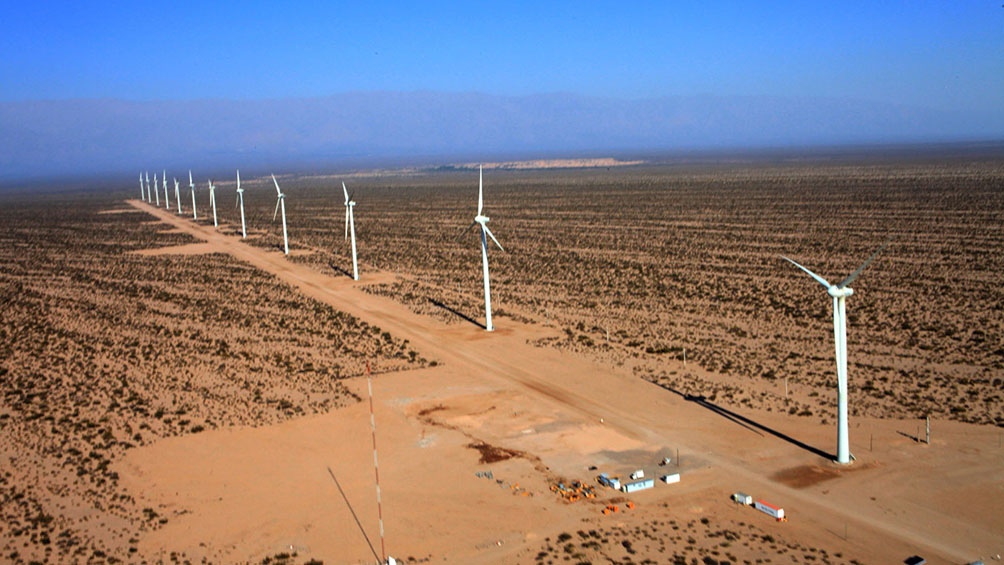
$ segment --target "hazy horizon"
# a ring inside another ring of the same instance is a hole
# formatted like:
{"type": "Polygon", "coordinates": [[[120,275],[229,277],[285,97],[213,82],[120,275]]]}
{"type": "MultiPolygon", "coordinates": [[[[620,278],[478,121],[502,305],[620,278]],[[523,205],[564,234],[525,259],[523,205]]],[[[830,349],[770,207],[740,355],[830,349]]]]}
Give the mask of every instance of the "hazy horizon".
{"type": "Polygon", "coordinates": [[[279,167],[297,163],[344,163],[386,159],[412,160],[459,154],[491,159],[504,154],[664,151],[898,143],[931,143],[1004,139],[1004,5],[982,2],[906,2],[823,5],[783,2],[760,7],[731,1],[697,5],[592,3],[487,3],[461,7],[447,2],[356,4],[203,3],[186,0],[168,5],[66,5],[47,2],[14,4],[6,13],[0,45],[0,182],[67,175],[180,167],[279,167]]]}

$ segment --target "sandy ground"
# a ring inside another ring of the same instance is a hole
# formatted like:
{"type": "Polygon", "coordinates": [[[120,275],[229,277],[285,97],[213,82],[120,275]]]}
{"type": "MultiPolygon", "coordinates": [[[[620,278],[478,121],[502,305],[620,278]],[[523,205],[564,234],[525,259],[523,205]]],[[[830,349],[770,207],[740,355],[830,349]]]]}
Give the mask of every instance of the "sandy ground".
{"type": "MultiPolygon", "coordinates": [[[[415,314],[399,303],[363,292],[358,286],[393,280],[393,274],[362,272],[362,280],[337,279],[289,262],[281,253],[256,247],[137,200],[131,204],[206,242],[178,252],[223,252],[276,275],[312,297],[391,332],[440,365],[419,371],[378,375],[373,382],[387,554],[420,562],[533,563],[542,547],[563,532],[710,518],[716,523],[748,523],[774,537],[867,563],[898,563],[916,552],[934,563],[960,563],[1004,552],[1004,455],[999,428],[935,421],[932,445],[916,443],[917,421],[853,419],[850,427],[855,464],[839,468],[825,457],[835,449],[835,430],[775,413],[726,411],[712,403],[677,394],[630,375],[628,371],[528,343],[549,335],[549,329],[505,320],[490,334],[472,325],[449,325],[415,314]],[[657,476],[661,457],[678,457],[668,470],[681,473],[682,482],[631,495],[638,508],[606,517],[600,511],[613,492],[601,491],[598,500],[566,504],[548,490],[549,481],[577,479],[590,482],[600,470],[625,476],[637,467],[657,476]],[[728,498],[736,490],[782,505],[791,520],[780,524],[749,508],[736,508],[728,498]],[[480,463],[476,441],[520,453],[496,463],[480,463]],[[492,479],[476,476],[479,471],[492,471],[492,479]]],[[[189,559],[222,562],[255,560],[285,552],[330,563],[373,562],[383,552],[378,529],[368,403],[267,428],[222,430],[166,440],[131,450],[115,469],[136,498],[171,520],[139,541],[140,554],[154,560],[182,550],[189,559]]],[[[739,553],[752,561],[761,549],[750,547],[739,553]]],[[[367,398],[365,380],[355,382],[356,392],[367,398]]],[[[765,543],[762,555],[778,557],[765,543]]]]}

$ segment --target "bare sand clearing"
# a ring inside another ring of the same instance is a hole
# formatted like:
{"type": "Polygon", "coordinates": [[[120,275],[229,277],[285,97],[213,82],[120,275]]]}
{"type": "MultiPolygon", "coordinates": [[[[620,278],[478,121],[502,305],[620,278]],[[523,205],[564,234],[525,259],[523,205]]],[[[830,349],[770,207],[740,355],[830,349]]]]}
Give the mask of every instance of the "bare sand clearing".
{"type": "MultiPolygon", "coordinates": [[[[334,278],[289,261],[274,250],[258,248],[135,200],[132,205],[202,240],[206,251],[227,253],[298,287],[305,294],[393,333],[439,366],[373,378],[387,553],[412,562],[516,563],[612,561],[669,562],[702,549],[723,561],[897,563],[918,552],[934,563],[959,563],[1004,551],[1004,454],[998,428],[937,421],[931,446],[916,442],[917,422],[855,418],[850,422],[855,464],[841,468],[827,461],[835,442],[834,426],[811,423],[774,412],[726,410],[707,399],[684,396],[631,375],[629,367],[610,367],[583,356],[528,345],[549,336],[549,328],[503,320],[491,335],[472,325],[450,325],[414,313],[398,302],[366,293],[359,287],[393,275],[363,272],[361,282],[334,278]],[[600,470],[624,476],[638,467],[650,473],[681,472],[682,482],[630,495],[637,507],[625,510],[623,495],[602,489],[597,499],[566,504],[547,488],[557,480],[591,482],[600,470]],[[733,491],[745,491],[783,506],[791,519],[786,524],[728,502],[733,491]],[[622,511],[606,517],[599,511],[614,500],[622,511]],[[665,469],[656,465],[666,454],[677,460],[665,469]],[[485,453],[494,453],[503,460],[481,463],[485,453]]],[[[285,552],[330,563],[372,562],[380,552],[368,404],[364,402],[323,415],[307,417],[266,428],[208,431],[131,449],[114,465],[122,482],[137,500],[170,520],[138,541],[139,556],[168,560],[173,550],[189,559],[219,562],[256,561],[285,552]]],[[[366,381],[354,381],[355,393],[366,398],[366,381]]]]}

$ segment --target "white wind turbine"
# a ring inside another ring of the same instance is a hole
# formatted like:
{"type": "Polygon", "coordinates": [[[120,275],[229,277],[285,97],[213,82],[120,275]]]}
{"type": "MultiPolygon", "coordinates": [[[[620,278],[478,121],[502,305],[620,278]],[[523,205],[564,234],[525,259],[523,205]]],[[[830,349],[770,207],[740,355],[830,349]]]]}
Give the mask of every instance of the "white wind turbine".
{"type": "Polygon", "coordinates": [[[156,206],[158,207],[160,206],[159,189],[157,176],[155,172],[153,184],[152,189],[153,187],[153,192],[156,198],[156,206]]]}
{"type": "Polygon", "coordinates": [[[150,195],[150,187],[149,174],[147,170],[146,175],[146,193],[144,199],[148,203],[152,201],[152,197],[150,195]]]}
{"type": "Polygon", "coordinates": [[[846,313],[845,299],[853,294],[853,290],[848,287],[889,243],[885,243],[877,250],[859,267],[839,284],[833,285],[818,275],[789,258],[781,256],[788,261],[808,274],[827,289],[828,294],[833,298],[833,311],[835,350],[838,384],[838,416],[837,463],[846,464],[850,462],[852,457],[849,451],[847,394],[847,346],[846,313]]]}
{"type": "Polygon", "coordinates": [[[284,201],[285,199],[285,195],[281,190],[276,179],[272,173],[272,177],[277,191],[277,203],[273,218],[273,223],[281,207],[282,215],[283,234],[284,242],[284,252],[287,256],[289,252],[288,246],[288,242],[286,220],[284,201]]]}
{"type": "Polygon", "coordinates": [[[162,176],[162,183],[165,194],[165,209],[170,209],[170,205],[168,193],[168,186],[166,178],[166,170],[164,170],[162,176]]]}
{"type": "Polygon", "coordinates": [[[182,207],[181,203],[180,194],[179,183],[176,178],[173,178],[175,190],[175,198],[177,203],[178,213],[179,215],[182,214],[182,207]]]}
{"type": "Polygon", "coordinates": [[[490,292],[487,237],[491,238],[501,251],[505,250],[487,227],[489,218],[483,215],[483,176],[481,168],[479,166],[479,186],[478,209],[477,213],[471,225],[467,228],[468,230],[478,224],[482,227],[480,237],[483,265],[484,291],[485,300],[486,322],[485,328],[488,332],[493,330],[490,292]]]}
{"type": "Polygon", "coordinates": [[[214,227],[218,227],[217,215],[215,195],[215,187],[210,178],[208,184],[210,196],[210,201],[213,213],[214,227]]]}
{"type": "Polygon", "coordinates": [[[351,236],[351,244],[353,268],[353,280],[359,280],[357,258],[356,241],[354,227],[354,218],[353,209],[356,204],[350,197],[344,182],[342,182],[345,199],[346,217],[346,232],[345,236],[347,240],[351,236]]]}
{"type": "Polygon", "coordinates": [[[190,187],[192,200],[193,212],[193,220],[197,220],[197,214],[195,192],[195,187],[192,176],[191,170],[189,171],[190,183],[190,187]]]}
{"type": "Polygon", "coordinates": [[[142,171],[139,175],[139,182],[141,190],[141,199],[145,201],[145,191],[143,179],[143,174],[142,171]]]}
{"type": "Polygon", "coordinates": [[[242,237],[246,239],[246,227],[243,194],[245,190],[241,188],[240,181],[239,170],[237,170],[237,203],[240,208],[242,228],[242,237]]]}

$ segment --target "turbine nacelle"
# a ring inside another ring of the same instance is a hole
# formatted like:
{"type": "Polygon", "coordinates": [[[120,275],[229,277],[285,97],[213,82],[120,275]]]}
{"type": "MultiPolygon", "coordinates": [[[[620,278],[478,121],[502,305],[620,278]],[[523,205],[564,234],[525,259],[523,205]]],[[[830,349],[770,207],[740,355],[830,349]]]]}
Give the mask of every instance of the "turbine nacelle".
{"type": "Polygon", "coordinates": [[[830,296],[834,298],[845,298],[853,295],[853,289],[849,287],[841,287],[834,285],[829,287],[827,291],[830,296]]]}
{"type": "Polygon", "coordinates": [[[490,221],[490,218],[486,216],[482,215],[478,215],[474,218],[474,222],[479,223],[483,225],[490,221]]]}

